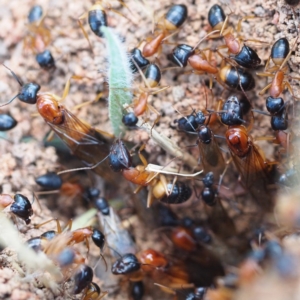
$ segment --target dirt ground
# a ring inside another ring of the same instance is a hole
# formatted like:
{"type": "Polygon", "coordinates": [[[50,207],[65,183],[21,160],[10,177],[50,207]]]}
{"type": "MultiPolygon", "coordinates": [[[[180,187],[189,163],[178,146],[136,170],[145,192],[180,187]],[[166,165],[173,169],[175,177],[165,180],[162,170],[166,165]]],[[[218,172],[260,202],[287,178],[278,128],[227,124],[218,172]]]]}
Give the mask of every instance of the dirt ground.
{"type": "MultiPolygon", "coordinates": [[[[35,82],[41,85],[41,91],[48,91],[61,96],[65,83],[70,76],[75,75],[82,79],[72,80],[69,94],[64,103],[77,117],[102,130],[112,133],[105,95],[97,102],[76,109],[75,106],[95,99],[97,94],[105,90],[108,66],[104,41],[94,35],[84,19],[84,25],[92,45],[93,54],[76,20],[92,6],[93,1],[42,0],[38,1],[0,0],[0,61],[11,69],[26,82],[35,82]],[[41,4],[46,14],[44,22],[51,31],[51,43],[49,47],[56,61],[56,69],[49,72],[40,69],[31,50],[24,49],[23,40],[28,33],[27,16],[30,9],[35,4],[41,4]]],[[[288,64],[291,77],[299,77],[300,41],[295,40],[298,36],[300,7],[290,8],[283,0],[221,1],[188,0],[184,2],[188,7],[188,20],[179,32],[166,43],[157,61],[163,72],[160,86],[170,86],[167,90],[152,97],[150,102],[162,115],[155,129],[169,138],[179,147],[189,152],[198,160],[199,154],[195,136],[176,131],[174,121],[182,115],[190,114],[192,110],[204,109],[208,98],[207,108],[214,109],[218,99],[226,99],[231,92],[214,82],[212,95],[207,87],[209,77],[190,73],[188,67],[184,71],[178,68],[167,69],[173,65],[165,58],[177,42],[195,45],[210,30],[207,19],[208,10],[215,3],[221,4],[227,14],[232,12],[229,21],[235,27],[240,18],[251,15],[257,17],[243,22],[241,33],[244,40],[257,39],[265,43],[248,42],[256,50],[262,61],[261,66],[252,72],[256,79],[256,88],[246,94],[253,108],[265,110],[265,96],[259,96],[258,92],[267,85],[267,78],[258,78],[254,72],[261,72],[269,56],[272,43],[282,37],[286,37],[294,49],[288,64]]],[[[16,100],[1,109],[1,113],[9,113],[19,122],[15,128],[7,132],[0,132],[0,181],[2,194],[22,193],[31,199],[33,191],[39,191],[34,178],[50,171],[56,172],[64,169],[82,167],[81,163],[64,150],[58,153],[52,145],[45,147],[45,137],[51,129],[36,112],[36,105],[28,105],[16,100]]],[[[208,247],[225,267],[236,267],[249,249],[249,237],[255,229],[275,223],[272,215],[262,219],[259,206],[249,199],[251,195],[241,192],[237,183],[239,175],[231,162],[223,180],[220,195],[223,205],[237,230],[236,235],[231,236],[217,218],[210,224],[211,211],[196,197],[203,183],[194,182],[195,190],[190,200],[181,205],[171,207],[180,217],[189,216],[204,224],[209,224],[214,242],[208,247]]],[[[135,252],[152,248],[174,257],[174,247],[168,236],[160,230],[154,209],[145,209],[146,190],[134,196],[134,186],[121,180],[119,186],[113,188],[91,172],[80,172],[63,175],[63,180],[77,183],[80,187],[97,186],[115,209],[135,242],[135,252]]],[[[29,272],[18,263],[17,254],[10,248],[0,252],[0,299],[82,299],[72,295],[72,281],[59,283],[59,289],[55,290],[40,283],[36,272],[29,272]]],[[[107,9],[108,23],[120,36],[129,50],[151,35],[152,10],[156,17],[162,15],[173,4],[181,4],[183,1],[127,0],[129,10],[116,1],[103,1],[104,6],[112,5],[113,9],[123,14],[127,18],[107,9]]],[[[42,211],[35,201],[32,225],[54,218],[59,218],[64,223],[83,214],[90,206],[83,197],[80,190],[71,194],[38,195],[42,211]]],[[[119,279],[104,270],[103,264],[98,265],[94,280],[108,295],[103,299],[130,299],[128,278],[119,279]]],[[[165,166],[173,157],[162,150],[143,130],[129,130],[124,138],[138,147],[145,142],[145,155],[149,162],[165,166]]],[[[0,103],[6,102],[18,93],[20,87],[5,67],[0,68],[0,103]]],[[[275,136],[270,126],[270,117],[255,113],[251,135],[254,139],[263,136],[275,136]]],[[[18,223],[20,241],[25,241],[55,227],[51,222],[38,230],[31,225],[26,226],[21,219],[18,223]]],[[[279,146],[265,141],[257,141],[268,161],[278,160],[279,168],[284,168],[279,146]]],[[[174,297],[161,292],[153,283],[152,279],[147,278],[144,300],[157,299],[170,299],[174,297]]],[[[249,287],[239,290],[234,299],[267,299],[260,289],[259,279],[255,284],[250,298],[249,287]]],[[[261,281],[267,292],[280,280],[268,269],[261,281]]],[[[286,283],[279,294],[272,295],[272,299],[283,299],[287,289],[297,289],[295,282],[299,283],[299,276],[292,282],[286,283]]],[[[99,256],[96,248],[92,245],[88,261],[91,267],[95,266],[99,256]]],[[[284,245],[293,252],[299,242],[296,237],[289,236],[284,245]]],[[[200,48],[214,48],[221,44],[221,39],[201,42],[200,48]]],[[[192,168],[175,159],[172,166],[179,166],[181,171],[192,172],[192,168]]],[[[300,97],[299,81],[289,78],[296,97],[300,97]]],[[[219,140],[226,161],[231,157],[223,138],[219,140]]],[[[226,129],[219,124],[214,126],[214,134],[224,136],[226,129]]],[[[105,253],[109,265],[116,259],[107,246],[105,253]]],[[[287,90],[284,94],[285,101],[294,101],[287,90]]],[[[109,246],[123,253],[122,245],[113,245],[109,246]]],[[[142,82],[138,75],[133,86],[138,87],[142,82]]],[[[272,197],[276,198],[278,187],[272,189],[272,197]]],[[[85,245],[79,245],[79,251],[87,252],[85,245]]],[[[155,114],[150,114],[150,123],[156,119],[155,114]]],[[[297,299],[298,291],[293,294],[289,299],[297,299]]],[[[184,291],[178,294],[179,299],[185,295],[184,291]]],[[[294,255],[300,260],[299,252],[294,255]]],[[[219,59],[213,53],[213,59],[219,59]]]]}

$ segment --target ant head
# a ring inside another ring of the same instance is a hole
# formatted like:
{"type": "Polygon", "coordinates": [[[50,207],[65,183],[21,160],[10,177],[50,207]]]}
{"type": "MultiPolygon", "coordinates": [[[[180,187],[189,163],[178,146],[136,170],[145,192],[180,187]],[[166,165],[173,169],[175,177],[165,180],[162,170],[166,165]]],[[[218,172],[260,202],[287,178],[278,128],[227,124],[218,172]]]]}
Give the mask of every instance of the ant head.
{"type": "Polygon", "coordinates": [[[14,202],[12,204],[10,208],[11,212],[15,214],[17,216],[22,219],[28,224],[31,222],[30,218],[33,214],[32,206],[28,198],[21,194],[15,194],[14,198],[14,202]]]}
{"type": "Polygon", "coordinates": [[[27,103],[28,104],[36,104],[37,100],[37,94],[40,89],[40,85],[34,83],[30,83],[24,84],[23,83],[20,79],[11,69],[4,65],[2,66],[6,67],[9,70],[15,79],[19,84],[21,87],[21,89],[19,93],[10,100],[7,102],[1,105],[0,107],[4,106],[10,103],[17,97],[23,102],[27,103]]]}
{"type": "Polygon", "coordinates": [[[203,184],[207,187],[209,187],[213,185],[214,181],[214,176],[213,172],[209,172],[204,176],[203,180],[203,184]]]}
{"type": "Polygon", "coordinates": [[[186,44],[180,44],[174,48],[172,53],[167,55],[168,60],[169,60],[175,64],[180,67],[186,67],[188,62],[189,57],[194,54],[194,48],[186,44]]]}
{"type": "Polygon", "coordinates": [[[109,157],[109,164],[112,170],[116,172],[119,172],[123,170],[123,169],[127,169],[131,167],[132,163],[130,154],[127,148],[122,140],[118,139],[111,147],[109,157]]]}
{"type": "Polygon", "coordinates": [[[284,102],[283,98],[273,98],[272,96],[268,96],[266,100],[266,107],[268,111],[272,114],[276,114],[280,112],[283,108],[284,106],[284,102]]]}
{"type": "Polygon", "coordinates": [[[199,128],[198,135],[198,137],[200,141],[201,142],[205,144],[207,144],[211,143],[212,137],[212,133],[211,131],[207,126],[203,125],[199,128]]]}
{"type": "Polygon", "coordinates": [[[28,104],[36,104],[37,100],[37,94],[40,89],[40,85],[33,83],[27,83],[29,84],[24,84],[21,88],[21,90],[19,94],[18,95],[19,100],[28,104]]]}
{"type": "Polygon", "coordinates": [[[141,269],[141,265],[137,258],[134,254],[129,253],[124,255],[116,261],[115,262],[112,266],[112,268],[111,270],[114,275],[124,275],[132,273],[141,269]]]}
{"type": "Polygon", "coordinates": [[[130,113],[125,114],[122,119],[122,121],[125,126],[132,127],[136,125],[138,121],[138,119],[136,115],[132,112],[128,112],[130,113]]]}

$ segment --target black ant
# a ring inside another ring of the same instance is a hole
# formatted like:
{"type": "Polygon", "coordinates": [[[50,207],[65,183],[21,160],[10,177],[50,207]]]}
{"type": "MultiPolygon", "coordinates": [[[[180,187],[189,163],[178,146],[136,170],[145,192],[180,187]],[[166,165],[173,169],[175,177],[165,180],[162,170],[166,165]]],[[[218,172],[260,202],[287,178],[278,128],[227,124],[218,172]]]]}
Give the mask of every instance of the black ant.
{"type": "Polygon", "coordinates": [[[201,193],[202,200],[209,206],[214,206],[216,203],[216,199],[215,199],[217,192],[217,190],[213,187],[214,181],[214,176],[213,172],[210,172],[206,174],[202,180],[205,187],[204,188],[201,193]]]}

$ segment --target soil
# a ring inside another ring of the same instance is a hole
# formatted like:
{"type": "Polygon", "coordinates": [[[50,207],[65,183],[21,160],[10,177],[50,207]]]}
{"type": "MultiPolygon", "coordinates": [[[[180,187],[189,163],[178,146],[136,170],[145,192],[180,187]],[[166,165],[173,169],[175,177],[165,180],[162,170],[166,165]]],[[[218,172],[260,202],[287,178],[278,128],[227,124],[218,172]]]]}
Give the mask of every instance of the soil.
{"type": "MultiPolygon", "coordinates": [[[[104,41],[92,34],[84,18],[83,24],[92,45],[93,53],[78,24],[78,18],[93,5],[92,1],[61,1],[1,0],[0,5],[0,61],[16,73],[25,82],[35,82],[41,85],[41,89],[61,96],[66,82],[74,74],[80,79],[72,79],[69,94],[63,104],[77,116],[98,129],[112,133],[107,107],[106,82],[108,66],[104,41]],[[51,30],[51,43],[49,47],[56,61],[56,69],[51,71],[42,70],[35,60],[35,54],[29,49],[24,48],[24,38],[30,33],[26,18],[30,9],[35,4],[41,4],[45,13],[45,26],[51,30]],[[104,92],[99,101],[94,101],[99,92],[104,92]],[[79,108],[75,107],[88,101],[94,102],[79,108]]],[[[34,179],[43,174],[82,166],[81,162],[72,156],[68,150],[55,148],[53,143],[44,143],[50,128],[36,112],[36,106],[15,101],[1,108],[1,113],[9,113],[19,122],[15,129],[0,133],[1,194],[21,193],[32,199],[32,192],[36,192],[41,206],[35,201],[33,205],[34,213],[31,224],[26,226],[22,220],[16,220],[20,241],[25,241],[55,227],[54,221],[36,230],[32,224],[38,224],[56,217],[65,225],[69,219],[79,217],[91,206],[82,195],[82,189],[93,185],[101,190],[101,195],[106,197],[134,240],[133,246],[136,252],[152,248],[178,260],[178,254],[168,236],[168,231],[161,230],[155,208],[145,209],[146,190],[136,195],[132,193],[136,187],[121,179],[117,188],[112,186],[90,171],[62,174],[63,182],[72,182],[77,189],[70,194],[62,193],[46,195],[38,194],[40,190],[34,179]]],[[[258,96],[259,91],[266,86],[268,79],[263,77],[258,78],[254,73],[262,72],[269,57],[272,44],[281,37],[286,37],[294,49],[288,63],[289,74],[293,77],[299,77],[300,41],[296,40],[298,35],[300,7],[291,8],[282,0],[246,0],[218,1],[190,0],[184,2],[188,7],[188,20],[177,34],[165,43],[161,55],[151,61],[157,62],[162,70],[161,86],[170,86],[166,90],[151,97],[150,102],[162,115],[154,129],[168,137],[181,149],[190,153],[198,160],[199,154],[195,136],[177,131],[175,120],[200,109],[216,109],[217,100],[225,99],[232,93],[214,81],[212,92],[208,89],[209,76],[190,73],[188,67],[184,70],[173,67],[166,57],[178,42],[194,45],[210,31],[207,19],[208,9],[215,3],[222,5],[227,14],[231,13],[229,21],[235,29],[241,17],[256,16],[242,22],[241,36],[243,40],[256,39],[265,43],[247,41],[257,52],[262,61],[260,68],[251,71],[256,79],[256,88],[246,94],[253,108],[265,111],[265,96],[258,96]]],[[[180,218],[189,216],[208,227],[214,241],[207,247],[221,262],[223,266],[237,266],[249,250],[249,239],[255,229],[265,226],[270,230],[274,230],[274,218],[265,212],[238,183],[239,173],[231,162],[220,187],[219,197],[228,217],[224,220],[224,213],[208,208],[197,196],[202,188],[202,183],[196,180],[181,179],[193,186],[195,191],[190,200],[180,205],[170,205],[180,218]],[[237,230],[233,235],[230,223],[237,230]]],[[[61,282],[58,290],[51,289],[51,284],[47,287],[40,283],[38,276],[23,267],[13,249],[7,248],[0,253],[0,299],[81,299],[82,295],[72,296],[72,280],[61,282]]],[[[117,1],[103,1],[105,7],[112,5],[113,9],[107,10],[108,22],[124,40],[127,50],[131,49],[151,35],[152,11],[157,19],[173,4],[180,4],[180,1],[160,0],[135,1],[127,0],[125,8],[117,1]],[[120,12],[124,17],[114,11],[120,12]]],[[[198,166],[193,170],[161,149],[144,130],[129,130],[124,138],[135,147],[145,144],[145,155],[148,162],[164,166],[173,160],[170,166],[179,168],[181,172],[195,172],[198,166]]],[[[104,299],[129,299],[129,280],[111,275],[101,262],[97,267],[95,281],[103,291],[109,291],[104,299]]],[[[19,85],[6,68],[2,67],[0,71],[0,103],[6,102],[18,93],[19,85]]],[[[274,136],[269,117],[255,113],[251,136],[253,140],[263,136],[274,136]]],[[[278,169],[283,168],[279,146],[267,141],[256,141],[268,161],[279,161],[278,169]]],[[[159,287],[154,287],[152,279],[146,278],[146,291],[143,299],[170,299],[174,297],[160,291],[159,287]]],[[[261,283],[273,287],[279,279],[269,269],[254,287],[252,299],[267,299],[256,291],[261,283]]],[[[87,262],[92,268],[99,258],[97,247],[92,245],[87,262]]],[[[219,39],[201,42],[200,48],[214,49],[223,42],[219,39]]],[[[299,79],[288,78],[296,98],[300,96],[299,79]]],[[[249,286],[237,291],[237,299],[250,299],[249,286]]],[[[296,238],[288,237],[284,245],[288,249],[294,249],[299,242],[296,238]]],[[[105,256],[109,266],[118,257],[106,247],[105,256]]],[[[231,157],[224,139],[218,139],[227,161],[231,157]]],[[[224,136],[226,128],[218,124],[212,127],[216,135],[224,136]]],[[[108,244],[124,255],[123,244],[108,244]]],[[[281,291],[283,296],[289,287],[296,289],[296,285],[288,282],[281,291]]],[[[135,77],[134,88],[139,87],[142,83],[139,75],[135,77]]],[[[275,202],[278,187],[274,187],[270,192],[275,202]]],[[[148,123],[152,124],[157,116],[150,112],[148,123]]],[[[287,90],[284,94],[285,101],[294,99],[287,90]]],[[[77,247],[82,253],[86,253],[86,247],[83,243],[77,247]]],[[[284,299],[279,292],[271,299],[284,299]]],[[[220,62],[214,51],[211,59],[220,62]]],[[[246,116],[247,123],[252,119],[249,112],[246,116]]],[[[185,290],[177,294],[179,298],[185,295],[185,290]]],[[[299,259],[299,252],[294,255],[299,259]]]]}

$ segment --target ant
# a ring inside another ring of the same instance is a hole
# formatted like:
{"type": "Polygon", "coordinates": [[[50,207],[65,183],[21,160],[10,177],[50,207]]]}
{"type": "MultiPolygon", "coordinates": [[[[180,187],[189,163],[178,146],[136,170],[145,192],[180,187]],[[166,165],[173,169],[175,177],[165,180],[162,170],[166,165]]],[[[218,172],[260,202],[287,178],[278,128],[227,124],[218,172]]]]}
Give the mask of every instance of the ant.
{"type": "Polygon", "coordinates": [[[117,180],[116,175],[110,172],[110,168],[99,167],[100,164],[108,157],[110,150],[109,144],[112,137],[111,135],[103,131],[94,128],[79,119],[60,103],[67,97],[69,91],[71,78],[77,78],[76,76],[72,76],[66,83],[62,97],[61,97],[49,92],[39,92],[40,88],[40,85],[33,83],[24,84],[11,69],[5,66],[11,73],[21,87],[21,89],[19,93],[6,103],[0,105],[0,107],[4,106],[12,102],[17,97],[23,102],[30,104],[36,104],[38,112],[49,126],[72,151],[75,156],[91,166],[85,169],[92,169],[99,175],[113,183],[117,180]]]}
{"type": "Polygon", "coordinates": [[[142,299],[144,295],[145,290],[144,286],[143,281],[136,281],[131,283],[131,295],[133,300],[142,300],[142,299]]]}
{"type": "MultiPolygon", "coordinates": [[[[227,48],[229,53],[230,53],[229,58],[234,60],[237,64],[244,68],[254,68],[258,66],[261,62],[261,60],[253,49],[243,43],[245,41],[262,42],[254,39],[243,40],[241,36],[234,37],[234,31],[233,27],[227,27],[229,16],[226,16],[221,6],[216,4],[210,8],[208,15],[208,21],[213,31],[217,30],[220,33],[210,37],[211,38],[215,38],[224,37],[225,45],[217,47],[217,53],[223,58],[225,57],[220,53],[219,49],[223,48],[227,48]]],[[[254,16],[249,16],[241,19],[238,24],[236,32],[239,34],[241,27],[242,22],[247,19],[254,18],[254,16]]]]}
{"type": "Polygon", "coordinates": [[[243,92],[252,90],[255,86],[255,81],[251,73],[250,73],[246,70],[239,67],[237,67],[229,65],[224,65],[219,71],[218,78],[218,82],[222,85],[224,85],[229,88],[235,90],[241,91],[243,92]]]}
{"type": "Polygon", "coordinates": [[[53,172],[50,172],[35,178],[35,182],[40,186],[45,189],[50,190],[57,190],[61,188],[63,184],[63,182],[60,176],[53,172]]]}
{"type": "Polygon", "coordinates": [[[202,200],[209,206],[213,206],[216,204],[216,200],[215,197],[217,193],[217,190],[213,187],[214,181],[214,176],[213,172],[208,172],[204,177],[202,180],[203,180],[204,188],[201,193],[202,200]]]}
{"type": "Polygon", "coordinates": [[[153,126],[159,121],[161,114],[152,106],[148,102],[148,96],[156,94],[170,87],[163,87],[156,89],[161,79],[161,72],[159,68],[156,64],[151,64],[146,68],[145,76],[141,71],[141,74],[147,88],[140,87],[139,91],[141,96],[133,100],[133,114],[130,112],[124,115],[122,120],[125,126],[135,126],[138,120],[137,117],[143,115],[146,111],[150,111],[154,112],[157,116],[153,126]]]}
{"type": "Polygon", "coordinates": [[[79,269],[74,276],[74,294],[78,294],[80,293],[85,289],[89,289],[90,284],[91,284],[93,279],[94,273],[92,268],[85,264],[82,264],[79,269]]]}
{"type": "Polygon", "coordinates": [[[13,196],[6,194],[1,194],[0,197],[0,208],[4,209],[10,205],[10,211],[12,214],[25,221],[26,225],[30,224],[31,220],[30,218],[33,214],[33,211],[32,206],[28,198],[21,194],[18,193],[13,196]]]}
{"type": "Polygon", "coordinates": [[[9,114],[0,114],[0,131],[7,131],[12,129],[19,123],[9,114]]]}
{"type": "MultiPolygon", "coordinates": [[[[95,245],[103,252],[106,240],[104,234],[100,231],[90,226],[88,227],[81,228],[71,231],[72,224],[72,220],[68,223],[66,227],[67,231],[63,232],[59,222],[57,219],[52,219],[38,225],[35,225],[35,228],[39,228],[44,225],[52,221],[56,221],[57,227],[57,232],[54,231],[54,233],[50,233],[50,238],[53,234],[56,236],[63,234],[65,242],[66,245],[70,245],[77,244],[85,241],[88,252],[89,253],[90,248],[88,238],[91,237],[95,245]]],[[[48,246],[45,250],[45,251],[47,255],[47,251],[51,251],[48,246]]],[[[106,265],[106,262],[101,252],[100,255],[103,259],[106,265]]],[[[53,237],[49,240],[51,240],[55,237],[53,237]]],[[[43,236],[40,237],[43,238],[43,236]]]]}
{"type": "Polygon", "coordinates": [[[91,187],[93,188],[88,188],[85,190],[84,197],[88,199],[88,201],[93,202],[94,206],[98,209],[97,210],[101,212],[103,216],[109,216],[110,214],[110,207],[108,201],[103,197],[99,197],[100,195],[100,190],[97,188],[95,188],[91,187]]]}
{"type": "Polygon", "coordinates": [[[37,5],[33,6],[29,13],[28,18],[28,23],[29,33],[24,39],[24,48],[30,48],[36,55],[36,60],[42,69],[49,70],[55,67],[55,62],[53,56],[49,50],[45,49],[50,43],[51,39],[51,35],[50,30],[45,27],[43,22],[45,15],[43,14],[43,10],[41,6],[37,5]]]}
{"type": "Polygon", "coordinates": [[[243,125],[237,125],[233,126],[229,126],[225,134],[227,143],[234,163],[241,175],[245,186],[253,196],[253,199],[257,201],[259,206],[268,210],[272,207],[272,202],[270,194],[267,190],[267,185],[270,181],[270,165],[266,161],[261,150],[254,144],[246,129],[243,125]]]}
{"type": "Polygon", "coordinates": [[[82,264],[79,269],[74,276],[74,293],[75,295],[80,293],[83,292],[82,299],[83,300],[90,300],[94,299],[96,300],[100,300],[107,295],[107,292],[103,292],[103,295],[100,288],[96,283],[92,281],[94,276],[94,273],[92,268],[85,264],[82,264]]]}
{"type": "MultiPolygon", "coordinates": [[[[272,45],[271,54],[265,66],[265,72],[261,73],[257,73],[258,76],[267,77],[273,77],[272,83],[270,83],[258,93],[262,95],[269,89],[270,96],[274,98],[278,98],[285,89],[288,89],[294,98],[295,97],[292,88],[290,84],[287,80],[287,76],[286,74],[288,70],[288,66],[286,64],[290,57],[292,53],[292,48],[290,51],[289,41],[285,38],[281,38],[272,45]],[[274,65],[273,67],[269,67],[270,60],[273,60],[274,65]]],[[[288,76],[289,78],[294,79],[299,79],[299,78],[288,76]]],[[[295,45],[298,39],[297,37],[295,45]]]]}
{"type": "MultiPolygon", "coordinates": [[[[196,47],[192,47],[186,44],[181,44],[174,48],[171,54],[168,54],[167,58],[181,68],[186,67],[188,63],[192,67],[194,74],[205,74],[207,73],[211,75],[217,75],[219,71],[217,67],[210,63],[211,53],[210,51],[208,59],[204,52],[205,51],[197,50],[196,49],[200,42],[199,42],[196,47]]],[[[209,86],[212,90],[212,79],[210,76],[210,84],[209,86]]]]}
{"type": "Polygon", "coordinates": [[[129,253],[122,256],[113,263],[111,271],[115,275],[125,275],[132,281],[141,281],[145,273],[150,274],[153,279],[164,280],[172,284],[176,287],[180,285],[181,286],[187,285],[189,280],[189,276],[183,265],[169,260],[161,253],[152,249],[148,249],[143,251],[137,256],[133,254],[129,253]]]}
{"type": "Polygon", "coordinates": [[[173,5],[163,17],[159,19],[156,24],[157,28],[154,32],[154,38],[148,38],[142,50],[142,55],[145,57],[150,57],[157,53],[161,52],[161,45],[166,39],[175,34],[186,20],[187,18],[187,9],[186,5],[180,4],[182,5],[173,5]]]}
{"type": "Polygon", "coordinates": [[[177,125],[179,131],[182,131],[190,133],[195,133],[197,130],[199,126],[204,124],[206,120],[206,117],[202,111],[195,112],[195,110],[193,110],[193,112],[189,115],[180,118],[180,119],[173,121],[178,124],[177,125]]]}
{"type": "Polygon", "coordinates": [[[219,114],[221,116],[220,119],[222,123],[228,126],[235,125],[240,125],[244,123],[243,117],[249,110],[251,106],[248,100],[243,98],[239,99],[236,95],[232,95],[227,98],[227,100],[223,103],[222,110],[218,110],[222,103],[222,101],[219,101],[217,110],[215,113],[219,114]]]}
{"type": "Polygon", "coordinates": [[[225,168],[225,161],[218,144],[215,139],[214,135],[209,127],[205,125],[201,125],[197,132],[198,139],[197,143],[200,155],[200,159],[203,169],[205,173],[212,171],[218,176],[221,175],[225,168]]]}
{"type": "MultiPolygon", "coordinates": [[[[184,295],[184,298],[180,297],[180,299],[189,300],[203,300],[206,292],[207,288],[201,287],[199,287],[194,289],[194,292],[189,292],[188,294],[184,295]]],[[[169,287],[156,283],[154,283],[155,285],[159,287],[164,291],[172,294],[175,295],[179,294],[180,291],[175,290],[169,287]]]]}
{"type": "Polygon", "coordinates": [[[107,292],[103,292],[103,295],[100,288],[95,282],[91,282],[87,287],[85,292],[84,292],[82,300],[100,300],[105,296],[107,295],[107,292]]]}
{"type": "Polygon", "coordinates": [[[286,130],[288,127],[288,117],[286,103],[285,104],[283,98],[279,97],[278,98],[274,98],[270,95],[266,100],[266,107],[269,113],[269,114],[259,110],[253,109],[252,111],[260,113],[269,116],[271,116],[271,126],[273,130],[278,131],[286,130]]]}
{"type": "MultiPolygon", "coordinates": [[[[83,26],[82,21],[82,20],[87,18],[88,23],[90,27],[90,28],[95,35],[101,38],[103,37],[103,34],[102,27],[108,27],[107,19],[106,10],[110,10],[119,15],[127,19],[124,15],[117,11],[113,9],[109,3],[104,3],[107,1],[101,0],[103,1],[98,1],[93,5],[92,5],[88,11],[88,12],[83,13],[78,19],[78,23],[82,31],[90,46],[90,49],[92,49],[92,46],[89,39],[88,35],[83,26]]],[[[128,9],[127,5],[122,1],[124,0],[117,0],[120,4],[128,9]]]]}
{"type": "Polygon", "coordinates": [[[171,183],[167,183],[165,176],[156,172],[146,171],[148,164],[145,158],[141,153],[143,149],[142,147],[139,151],[139,157],[143,164],[133,167],[128,149],[121,140],[118,140],[112,145],[109,157],[109,163],[113,171],[117,172],[121,172],[123,176],[126,180],[139,185],[139,186],[135,192],[136,193],[143,187],[148,187],[149,191],[147,201],[147,205],[149,208],[153,201],[153,197],[163,202],[172,204],[185,202],[189,199],[192,193],[191,189],[186,184],[181,182],[171,183]],[[157,178],[158,174],[160,178],[157,178]]]}
{"type": "Polygon", "coordinates": [[[137,48],[133,48],[129,53],[130,57],[129,61],[130,65],[130,67],[133,73],[137,73],[139,70],[140,69],[142,70],[150,64],[149,60],[148,60],[144,57],[143,56],[141,50],[137,48]]]}

